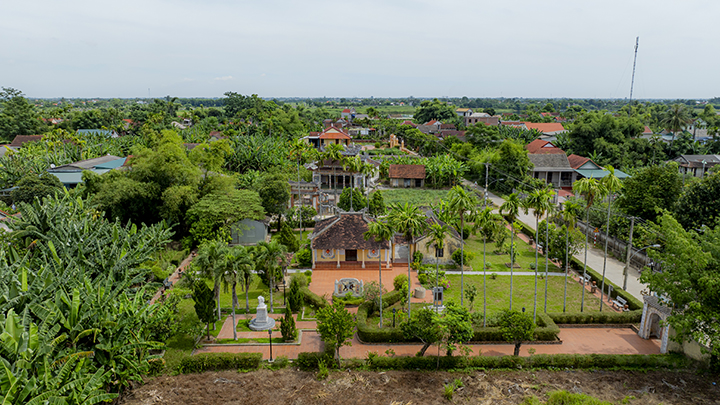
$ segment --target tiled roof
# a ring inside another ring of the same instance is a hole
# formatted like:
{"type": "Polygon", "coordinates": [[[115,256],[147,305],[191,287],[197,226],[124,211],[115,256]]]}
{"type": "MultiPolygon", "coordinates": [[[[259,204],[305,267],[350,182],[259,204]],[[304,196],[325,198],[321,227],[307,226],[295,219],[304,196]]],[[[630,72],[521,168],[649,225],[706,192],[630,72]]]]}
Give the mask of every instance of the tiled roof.
{"type": "Polygon", "coordinates": [[[425,179],[426,175],[426,170],[424,165],[404,165],[394,164],[389,166],[389,178],[416,179],[425,179]]]}
{"type": "Polygon", "coordinates": [[[17,135],[9,146],[12,147],[22,147],[25,143],[32,142],[40,141],[42,139],[42,135],[17,135]]]}
{"type": "Polygon", "coordinates": [[[643,135],[649,134],[653,134],[653,131],[648,127],[650,126],[645,126],[644,128],[643,135]]]}
{"type": "Polygon", "coordinates": [[[567,156],[564,154],[529,154],[528,157],[534,166],[534,171],[545,171],[549,170],[558,171],[573,171],[573,170],[569,163],[567,156]]]}
{"type": "Polygon", "coordinates": [[[571,154],[568,158],[570,165],[573,169],[577,169],[579,168],[590,160],[590,159],[585,157],[574,154],[571,154]]]}
{"type": "Polygon", "coordinates": [[[387,240],[381,243],[372,238],[365,240],[364,233],[368,231],[368,224],[371,220],[367,218],[361,213],[342,213],[337,215],[317,222],[313,233],[311,245],[313,249],[387,249],[388,245],[387,240]]]}
{"type": "Polygon", "coordinates": [[[439,123],[437,120],[434,119],[424,124],[425,126],[436,125],[439,123]]]}
{"type": "Polygon", "coordinates": [[[544,133],[548,133],[561,132],[565,130],[562,124],[557,122],[553,123],[539,123],[523,122],[529,130],[534,129],[538,130],[540,132],[544,133]]]}
{"type": "Polygon", "coordinates": [[[565,154],[565,152],[559,148],[555,147],[551,142],[539,139],[537,139],[526,145],[526,148],[530,154],[565,154]]]}
{"type": "Polygon", "coordinates": [[[329,127],[319,135],[319,139],[343,139],[350,140],[351,138],[347,133],[336,127],[329,127]]]}
{"type": "Polygon", "coordinates": [[[409,125],[413,127],[417,127],[417,125],[411,121],[410,120],[406,120],[402,122],[401,125],[409,125]]]}

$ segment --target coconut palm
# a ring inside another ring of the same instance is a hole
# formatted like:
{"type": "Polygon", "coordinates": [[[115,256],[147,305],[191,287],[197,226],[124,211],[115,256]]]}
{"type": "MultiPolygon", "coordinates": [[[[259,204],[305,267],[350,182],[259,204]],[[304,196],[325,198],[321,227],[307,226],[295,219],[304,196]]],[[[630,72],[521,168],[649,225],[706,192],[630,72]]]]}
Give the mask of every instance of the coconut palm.
{"type": "Polygon", "coordinates": [[[357,173],[361,172],[363,168],[363,163],[360,156],[358,155],[353,157],[345,159],[343,163],[343,170],[351,172],[351,190],[350,197],[351,211],[354,211],[353,206],[353,196],[355,179],[354,176],[357,173]]]}
{"type": "MultiPolygon", "coordinates": [[[[369,222],[368,229],[363,235],[366,240],[372,238],[377,242],[381,244],[388,243],[388,249],[391,248],[390,240],[394,237],[395,231],[387,222],[377,221],[369,222]]],[[[382,255],[380,249],[380,254],[378,255],[379,271],[379,284],[380,292],[379,313],[380,317],[379,328],[383,327],[382,283],[382,255]]]]}
{"type": "Polygon", "coordinates": [[[501,215],[507,216],[509,220],[511,228],[510,272],[511,273],[510,284],[510,310],[512,310],[513,282],[513,275],[514,259],[515,255],[514,248],[515,220],[524,204],[520,199],[517,193],[512,193],[507,197],[505,201],[501,206],[499,211],[501,215]]]}
{"type": "Polygon", "coordinates": [[[449,204],[448,208],[457,215],[460,219],[461,249],[461,286],[460,290],[461,298],[461,306],[463,305],[464,285],[464,221],[466,214],[473,218],[476,214],[478,202],[475,196],[469,193],[461,186],[454,186],[448,194],[449,204]]]}
{"type": "Polygon", "coordinates": [[[667,109],[661,121],[661,124],[665,125],[667,129],[673,133],[673,137],[671,143],[671,150],[678,131],[682,131],[691,121],[690,115],[687,109],[682,104],[674,104],[667,109]]]}
{"type": "Polygon", "coordinates": [[[620,180],[615,175],[615,169],[609,165],[604,168],[609,172],[609,173],[599,181],[607,192],[608,206],[606,228],[606,233],[604,251],[603,271],[601,289],[600,312],[603,308],[603,297],[605,285],[605,280],[609,234],[609,226],[611,207],[613,198],[613,194],[621,189],[623,185],[620,180]]]}
{"type": "Polygon", "coordinates": [[[261,265],[261,266],[267,277],[270,293],[270,313],[274,313],[273,296],[275,280],[281,272],[285,264],[287,249],[285,246],[276,241],[267,242],[263,241],[258,243],[260,250],[259,254],[257,258],[261,265]]]}
{"type": "MultiPolygon", "coordinates": [[[[582,280],[583,284],[587,273],[587,260],[589,224],[589,211],[596,198],[604,196],[605,192],[604,186],[595,179],[593,178],[584,178],[577,181],[573,184],[573,191],[577,194],[582,195],[585,200],[586,206],[586,211],[585,254],[582,280]]],[[[584,308],[584,304],[585,288],[582,288],[581,308],[580,311],[583,312],[584,308]]]]}
{"type": "MultiPolygon", "coordinates": [[[[542,189],[537,189],[532,191],[525,200],[524,212],[525,210],[526,215],[531,208],[534,212],[533,213],[536,219],[535,236],[536,249],[535,247],[535,286],[534,297],[533,322],[536,322],[537,298],[538,258],[538,251],[537,247],[539,222],[540,217],[544,216],[551,209],[551,199],[554,192],[548,188],[544,188],[542,189]]],[[[547,245],[545,248],[547,252],[547,245]]]]}
{"type": "Polygon", "coordinates": [[[221,319],[220,308],[220,289],[225,268],[225,264],[228,247],[225,242],[217,240],[212,240],[202,243],[198,250],[197,256],[194,261],[194,265],[200,268],[201,273],[204,277],[212,279],[214,283],[214,297],[216,300],[217,321],[221,319]]]}
{"type": "Polygon", "coordinates": [[[408,319],[410,316],[410,299],[411,295],[410,280],[410,264],[412,261],[411,245],[415,238],[423,234],[427,226],[426,217],[417,206],[406,203],[402,205],[397,204],[391,205],[391,209],[387,217],[388,222],[397,232],[402,234],[408,245],[408,319]]]}
{"type": "MultiPolygon", "coordinates": [[[[236,319],[236,308],[238,305],[238,301],[236,289],[238,283],[242,283],[244,279],[244,269],[250,269],[253,264],[249,254],[244,246],[236,246],[229,249],[226,255],[225,265],[225,269],[223,277],[223,284],[225,292],[231,287],[232,297],[232,319],[233,325],[237,326],[236,319]]],[[[237,341],[236,326],[233,329],[233,339],[237,341]]],[[[247,298],[247,288],[246,290],[246,300],[247,298]]]]}
{"type": "Polygon", "coordinates": [[[478,212],[474,219],[474,224],[475,226],[483,237],[483,327],[486,327],[487,310],[486,306],[487,302],[486,289],[486,269],[485,265],[486,261],[486,245],[487,239],[497,232],[499,223],[497,216],[493,213],[493,209],[490,207],[485,207],[483,210],[478,212]]]}
{"type": "Polygon", "coordinates": [[[326,146],[324,150],[321,154],[321,160],[329,160],[333,167],[333,177],[331,183],[331,187],[333,188],[334,194],[337,194],[337,181],[335,171],[335,162],[342,164],[343,158],[342,152],[345,148],[340,144],[331,144],[326,146]]]}
{"type": "Polygon", "coordinates": [[[314,158],[317,153],[315,149],[308,144],[304,139],[298,138],[293,141],[289,150],[289,155],[290,159],[295,159],[297,162],[297,184],[298,198],[300,202],[300,207],[298,210],[300,234],[300,240],[302,241],[303,222],[302,217],[303,200],[301,190],[300,183],[301,179],[300,174],[300,168],[301,164],[314,158]]]}
{"type": "Polygon", "coordinates": [[[429,226],[428,232],[428,237],[430,238],[431,244],[427,246],[428,251],[432,245],[435,249],[436,265],[436,283],[435,288],[437,289],[439,285],[439,257],[438,253],[444,250],[445,246],[445,240],[449,230],[446,224],[434,223],[429,226]]]}
{"type": "MultiPolygon", "coordinates": [[[[364,162],[361,167],[360,172],[366,180],[367,184],[363,184],[364,189],[370,184],[368,179],[374,176],[378,169],[375,165],[367,162],[364,162]]],[[[367,203],[368,211],[369,213],[370,201],[370,191],[368,188],[367,193],[367,203]]]]}
{"type": "Polygon", "coordinates": [[[563,208],[561,216],[566,228],[566,242],[565,273],[563,303],[563,312],[566,312],[567,282],[569,271],[569,234],[571,229],[575,227],[577,215],[581,211],[581,206],[573,200],[565,200],[563,204],[562,203],[563,208]]]}

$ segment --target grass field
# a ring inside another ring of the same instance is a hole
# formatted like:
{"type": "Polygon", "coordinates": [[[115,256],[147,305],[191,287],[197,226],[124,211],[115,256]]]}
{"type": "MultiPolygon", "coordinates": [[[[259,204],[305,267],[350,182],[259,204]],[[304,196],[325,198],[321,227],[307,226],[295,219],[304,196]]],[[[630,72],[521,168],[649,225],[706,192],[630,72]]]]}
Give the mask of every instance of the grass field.
{"type": "MultiPolygon", "coordinates": [[[[517,266],[514,270],[521,271],[534,271],[530,266],[535,263],[535,252],[528,244],[515,236],[514,242],[516,257],[515,263],[521,266],[518,270],[517,266]]],[[[510,271],[509,267],[504,264],[510,263],[510,254],[504,254],[498,255],[492,252],[496,249],[496,244],[488,241],[486,249],[486,262],[490,264],[489,272],[499,272],[510,271]]],[[[483,247],[482,239],[474,236],[466,239],[465,249],[472,252],[476,255],[470,263],[474,271],[482,271],[483,247]]],[[[544,257],[541,253],[538,257],[538,272],[545,272],[545,261],[544,257]]],[[[548,268],[548,272],[561,272],[561,270],[550,261],[548,268]]],[[[510,237],[507,241],[508,248],[510,244],[510,237]]]]}
{"type": "Polygon", "coordinates": [[[404,204],[407,202],[419,206],[427,206],[438,203],[441,200],[446,199],[449,189],[442,189],[438,190],[434,189],[393,189],[389,190],[381,190],[384,201],[386,205],[395,203],[404,204]]]}

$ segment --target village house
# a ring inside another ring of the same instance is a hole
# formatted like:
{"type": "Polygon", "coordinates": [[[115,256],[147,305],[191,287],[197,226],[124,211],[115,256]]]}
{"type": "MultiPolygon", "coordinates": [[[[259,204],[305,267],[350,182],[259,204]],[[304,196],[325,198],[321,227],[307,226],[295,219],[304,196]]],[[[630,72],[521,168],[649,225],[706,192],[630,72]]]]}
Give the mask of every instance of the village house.
{"type": "Polygon", "coordinates": [[[678,164],[679,171],[684,177],[688,175],[695,177],[702,178],[713,167],[720,164],[720,155],[681,155],[672,161],[679,163],[678,164]]]}
{"type": "Polygon", "coordinates": [[[499,118],[496,116],[492,116],[487,113],[472,113],[472,114],[465,116],[465,126],[467,127],[481,123],[487,125],[499,125],[499,118]]]}
{"type": "Polygon", "coordinates": [[[317,221],[313,232],[309,237],[311,241],[312,259],[312,269],[355,269],[366,268],[366,263],[382,261],[385,268],[390,268],[392,261],[392,243],[388,241],[377,242],[374,238],[364,239],[364,233],[368,231],[368,224],[374,220],[368,217],[363,213],[342,213],[317,221]]]}
{"type": "Polygon", "coordinates": [[[349,147],[352,139],[351,136],[340,127],[333,126],[329,126],[321,132],[310,132],[310,134],[304,138],[308,143],[318,149],[322,149],[330,144],[340,144],[345,147],[349,147]]]}
{"type": "Polygon", "coordinates": [[[408,188],[423,187],[426,176],[426,169],[424,165],[392,164],[390,164],[388,172],[388,176],[390,180],[390,185],[393,187],[401,187],[408,188]]]}

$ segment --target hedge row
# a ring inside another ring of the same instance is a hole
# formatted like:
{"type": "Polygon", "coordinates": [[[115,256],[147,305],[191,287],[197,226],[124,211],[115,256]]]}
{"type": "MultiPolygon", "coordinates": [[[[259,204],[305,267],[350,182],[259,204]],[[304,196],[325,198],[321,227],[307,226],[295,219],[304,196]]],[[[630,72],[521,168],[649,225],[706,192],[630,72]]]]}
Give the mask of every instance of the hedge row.
{"type": "Polygon", "coordinates": [[[205,353],[183,358],[177,368],[178,372],[183,374],[194,373],[199,373],[207,371],[216,371],[237,369],[248,370],[258,369],[262,358],[262,353],[205,353]]]}
{"type": "MultiPolygon", "coordinates": [[[[502,356],[443,356],[439,358],[435,356],[418,357],[414,356],[397,356],[389,357],[370,353],[364,364],[371,369],[384,370],[431,370],[437,368],[445,370],[474,368],[497,369],[538,368],[563,369],[611,369],[615,368],[632,369],[688,369],[692,364],[692,360],[680,354],[643,355],[577,354],[535,355],[528,357],[502,356]]],[[[318,362],[322,360],[329,366],[334,365],[332,355],[324,353],[299,353],[297,364],[303,370],[316,370],[318,362]]],[[[361,359],[350,359],[342,362],[352,361],[353,365],[361,367],[361,359]]],[[[347,363],[342,368],[349,367],[347,363]]]]}
{"type": "Polygon", "coordinates": [[[570,313],[548,313],[549,317],[557,324],[635,324],[641,322],[642,310],[634,310],[620,313],[609,311],[589,311],[580,313],[576,312],[570,313]]]}
{"type": "MultiPolygon", "coordinates": [[[[605,280],[605,287],[606,291],[609,284],[614,288],[610,296],[613,300],[618,296],[624,298],[627,302],[630,310],[641,310],[643,307],[643,303],[629,293],[623,290],[617,285],[612,282],[606,277],[605,280]]],[[[597,287],[600,288],[602,283],[602,275],[588,266],[587,269],[587,274],[591,276],[591,281],[597,281],[597,287]]],[[[574,268],[579,270],[580,275],[582,276],[582,271],[584,266],[583,262],[572,256],[570,261],[574,268]]]]}
{"type": "Polygon", "coordinates": [[[319,296],[311,291],[310,291],[308,287],[301,287],[299,290],[303,297],[305,303],[310,306],[316,308],[321,308],[327,306],[328,302],[324,298],[319,296]]]}

